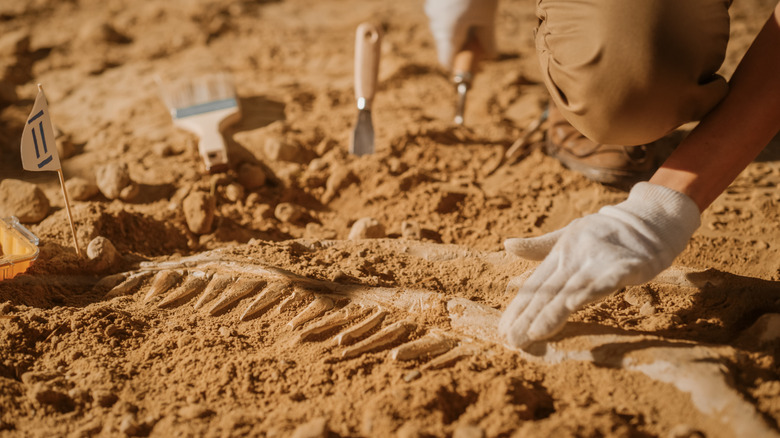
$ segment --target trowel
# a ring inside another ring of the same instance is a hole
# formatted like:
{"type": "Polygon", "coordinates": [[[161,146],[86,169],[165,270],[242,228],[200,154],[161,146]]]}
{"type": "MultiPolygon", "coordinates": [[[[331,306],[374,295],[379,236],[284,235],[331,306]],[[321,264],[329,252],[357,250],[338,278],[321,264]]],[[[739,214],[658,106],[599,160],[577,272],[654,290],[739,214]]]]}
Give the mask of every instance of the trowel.
{"type": "Polygon", "coordinates": [[[374,130],[371,117],[371,106],[377,86],[377,78],[380,54],[381,33],[378,27],[370,23],[362,23],[357,27],[355,46],[355,93],[357,102],[358,114],[357,121],[351,139],[349,149],[350,153],[357,155],[366,155],[374,152],[374,130]]]}
{"type": "Polygon", "coordinates": [[[478,59],[481,54],[480,48],[476,38],[470,30],[469,35],[466,42],[463,47],[455,56],[453,62],[453,81],[456,87],[458,97],[455,114],[454,122],[459,125],[463,125],[466,100],[467,93],[471,87],[474,75],[476,70],[478,59]]]}

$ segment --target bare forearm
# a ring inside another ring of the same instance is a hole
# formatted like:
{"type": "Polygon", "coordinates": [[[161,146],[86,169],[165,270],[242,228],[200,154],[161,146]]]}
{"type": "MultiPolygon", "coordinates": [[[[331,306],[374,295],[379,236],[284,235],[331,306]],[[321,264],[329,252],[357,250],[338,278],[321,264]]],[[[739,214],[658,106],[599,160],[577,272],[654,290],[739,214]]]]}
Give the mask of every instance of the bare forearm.
{"type": "Polygon", "coordinates": [[[710,112],[653,176],[649,182],[671,188],[690,196],[702,211],[714,201],[780,130],[780,2],[740,63],[730,82],[730,93],[714,110],[710,112]]]}

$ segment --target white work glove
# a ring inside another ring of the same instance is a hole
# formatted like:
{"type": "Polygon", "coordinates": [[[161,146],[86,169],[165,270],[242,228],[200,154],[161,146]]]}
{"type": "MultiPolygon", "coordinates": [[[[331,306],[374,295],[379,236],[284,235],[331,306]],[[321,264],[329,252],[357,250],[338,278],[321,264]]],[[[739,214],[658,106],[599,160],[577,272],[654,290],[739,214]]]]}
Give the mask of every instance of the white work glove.
{"type": "Polygon", "coordinates": [[[469,29],[473,29],[474,35],[486,58],[493,57],[496,51],[494,30],[495,24],[495,16],[498,0],[425,0],[425,11],[429,19],[430,28],[435,40],[440,63],[446,67],[451,68],[455,54],[462,49],[467,40],[469,29]]]}
{"type": "Polygon", "coordinates": [[[603,207],[598,212],[573,221],[562,229],[536,238],[515,238],[504,241],[507,251],[524,258],[543,261],[520,287],[516,295],[500,319],[499,332],[512,346],[523,348],[532,342],[550,337],[562,329],[569,315],[582,306],[608,295],[623,286],[645,283],[670,266],[677,255],[683,251],[692,235],[700,224],[700,211],[692,199],[685,195],[669,188],[641,181],[633,187],[627,200],[617,205],[603,207]]]}

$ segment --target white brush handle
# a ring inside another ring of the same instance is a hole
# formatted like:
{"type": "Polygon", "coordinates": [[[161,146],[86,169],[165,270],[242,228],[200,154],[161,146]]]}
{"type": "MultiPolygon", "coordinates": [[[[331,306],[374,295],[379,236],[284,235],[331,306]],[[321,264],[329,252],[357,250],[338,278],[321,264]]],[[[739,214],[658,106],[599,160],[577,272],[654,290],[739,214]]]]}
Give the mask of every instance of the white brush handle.
{"type": "Polygon", "coordinates": [[[228,158],[226,146],[221,131],[230,124],[234,122],[236,118],[240,116],[234,107],[227,109],[175,119],[175,124],[181,128],[189,131],[195,134],[199,137],[199,152],[206,166],[207,171],[211,171],[224,170],[228,165],[228,158]]]}
{"type": "Polygon", "coordinates": [[[355,91],[359,109],[370,109],[377,85],[377,77],[379,64],[380,54],[381,33],[378,27],[369,23],[363,23],[358,26],[356,34],[355,51],[355,91]]]}

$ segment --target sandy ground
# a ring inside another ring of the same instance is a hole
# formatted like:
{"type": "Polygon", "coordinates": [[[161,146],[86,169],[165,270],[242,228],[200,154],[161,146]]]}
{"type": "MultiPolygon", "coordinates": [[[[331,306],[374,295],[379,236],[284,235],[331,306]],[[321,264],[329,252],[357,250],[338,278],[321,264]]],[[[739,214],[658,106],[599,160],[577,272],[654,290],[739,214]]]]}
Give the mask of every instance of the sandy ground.
{"type": "MultiPolygon", "coordinates": [[[[774,141],[703,215],[702,226],[670,272],[648,284],[625,289],[574,314],[562,335],[522,353],[507,349],[494,338],[494,320],[510,299],[506,283],[536,265],[502,253],[503,238],[543,234],[626,196],[625,192],[585,180],[542,153],[540,134],[528,154],[490,174],[501,154],[539,114],[547,101],[532,48],[533,2],[502,0],[498,20],[499,58],[483,65],[468,99],[465,128],[451,124],[456,93],[447,74],[438,64],[420,1],[370,2],[356,0],[216,1],[0,1],[0,180],[17,179],[38,184],[52,205],[45,219],[27,225],[41,240],[41,255],[27,274],[0,283],[0,436],[491,436],[775,436],[780,422],[780,335],[780,142],[774,141]],[[225,132],[232,168],[227,173],[205,175],[193,135],[174,128],[155,81],[218,71],[233,73],[244,116],[225,132]],[[108,238],[122,256],[117,260],[76,258],[55,173],[22,172],[18,151],[20,131],[35,98],[37,81],[44,84],[57,128],[65,178],[86,180],[86,194],[72,205],[82,249],[98,236],[108,238]],[[355,116],[352,73],[354,30],[365,19],[380,23],[385,30],[375,106],[376,154],[357,158],[345,152],[355,116]],[[134,186],[121,200],[88,190],[105,163],[125,164],[134,186]],[[346,240],[355,221],[370,217],[383,226],[376,239],[346,240]],[[196,235],[191,221],[214,213],[213,222],[196,235]],[[349,344],[350,334],[363,326],[366,332],[349,344]],[[167,287],[154,286],[165,278],[173,279],[167,287]],[[185,199],[203,201],[189,208],[185,199]]],[[[724,74],[728,76],[773,6],[772,0],[735,0],[732,33],[724,74]]]]}

